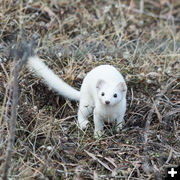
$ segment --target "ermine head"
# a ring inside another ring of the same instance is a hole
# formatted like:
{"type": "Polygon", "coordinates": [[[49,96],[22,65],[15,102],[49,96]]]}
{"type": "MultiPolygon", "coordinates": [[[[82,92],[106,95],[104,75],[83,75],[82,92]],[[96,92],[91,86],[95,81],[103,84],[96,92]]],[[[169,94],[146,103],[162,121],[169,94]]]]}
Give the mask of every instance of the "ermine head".
{"type": "Polygon", "coordinates": [[[124,83],[126,82],[120,82],[117,84],[116,85],[112,84],[108,84],[103,80],[98,80],[97,84],[96,85],[97,92],[98,94],[98,98],[102,104],[104,104],[108,106],[112,106],[118,104],[122,99],[122,98],[126,96],[127,88],[126,84],[124,83]]]}

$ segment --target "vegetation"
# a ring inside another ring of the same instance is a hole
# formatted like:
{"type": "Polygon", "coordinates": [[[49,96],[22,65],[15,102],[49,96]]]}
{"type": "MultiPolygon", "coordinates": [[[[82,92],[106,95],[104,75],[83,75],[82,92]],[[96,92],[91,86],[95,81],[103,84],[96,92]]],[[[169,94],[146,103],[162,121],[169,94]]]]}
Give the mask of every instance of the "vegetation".
{"type": "Polygon", "coordinates": [[[33,1],[27,0],[21,1],[5,0],[0,2],[0,178],[3,177],[7,149],[8,139],[10,132],[9,122],[11,118],[12,102],[13,61],[9,60],[8,51],[16,42],[22,29],[22,22],[29,40],[35,32],[39,36],[36,52],[50,68],[69,84],[79,89],[86,73],[99,64],[112,64],[122,73],[126,80],[128,87],[127,101],[128,105],[125,118],[126,124],[121,133],[116,134],[112,126],[106,125],[105,134],[100,140],[93,139],[93,124],[92,117],[90,117],[91,125],[84,133],[77,128],[77,113],[78,103],[67,101],[44,85],[42,81],[25,67],[19,75],[19,97],[17,111],[16,133],[9,173],[9,178],[26,180],[37,179],[96,179],[160,179],[165,176],[165,167],[180,164],[180,67],[179,63],[180,55],[180,2],[173,0],[148,1],[144,0],[65,0],[55,1],[41,0],[33,1]]]}

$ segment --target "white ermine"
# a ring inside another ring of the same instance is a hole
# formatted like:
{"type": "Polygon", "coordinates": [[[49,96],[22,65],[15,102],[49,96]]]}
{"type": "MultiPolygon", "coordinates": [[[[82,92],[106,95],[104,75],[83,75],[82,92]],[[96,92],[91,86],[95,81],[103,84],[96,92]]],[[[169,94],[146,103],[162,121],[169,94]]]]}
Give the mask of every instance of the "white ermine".
{"type": "Polygon", "coordinates": [[[78,124],[80,129],[85,129],[88,124],[88,119],[89,115],[93,112],[94,126],[95,126],[94,135],[96,138],[102,135],[103,131],[104,123],[105,121],[112,122],[116,121],[117,125],[117,131],[118,133],[124,122],[124,116],[126,109],[126,97],[127,87],[124,79],[120,72],[116,70],[113,66],[109,65],[101,65],[95,68],[88,73],[87,74],[83,81],[80,91],[76,90],[67,84],[56,75],[52,70],[48,68],[38,56],[33,56],[28,58],[28,66],[34,71],[36,75],[43,79],[46,84],[57,92],[61,95],[72,100],[80,101],[78,112],[78,124]]]}

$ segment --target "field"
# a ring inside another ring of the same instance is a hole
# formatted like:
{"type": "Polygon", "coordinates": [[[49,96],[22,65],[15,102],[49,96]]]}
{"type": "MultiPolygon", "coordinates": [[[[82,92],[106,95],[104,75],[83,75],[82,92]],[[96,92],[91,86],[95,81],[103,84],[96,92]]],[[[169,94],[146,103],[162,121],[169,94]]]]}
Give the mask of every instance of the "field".
{"type": "Polygon", "coordinates": [[[149,0],[70,0],[50,1],[46,0],[28,1],[0,0],[0,178],[3,179],[5,167],[10,164],[8,179],[33,180],[49,180],[72,179],[86,180],[95,179],[131,179],[135,180],[146,179],[162,179],[166,173],[166,167],[180,165],[180,31],[180,2],[173,0],[161,0],[157,1],[149,0]],[[90,70],[101,64],[110,64],[117,68],[124,76],[128,85],[127,100],[127,109],[125,117],[125,125],[121,132],[117,134],[112,125],[106,125],[104,137],[94,140],[93,133],[94,126],[92,117],[90,117],[90,127],[83,132],[77,128],[77,117],[78,103],[67,100],[60,96],[44,84],[42,80],[37,77],[24,66],[18,77],[19,91],[15,135],[15,139],[12,151],[11,164],[7,163],[8,141],[10,134],[10,128],[13,104],[13,71],[14,63],[9,57],[9,50],[21,39],[22,26],[26,33],[27,39],[31,40],[33,33],[38,35],[38,42],[35,51],[56,74],[69,84],[79,90],[83,79],[90,70]]]}

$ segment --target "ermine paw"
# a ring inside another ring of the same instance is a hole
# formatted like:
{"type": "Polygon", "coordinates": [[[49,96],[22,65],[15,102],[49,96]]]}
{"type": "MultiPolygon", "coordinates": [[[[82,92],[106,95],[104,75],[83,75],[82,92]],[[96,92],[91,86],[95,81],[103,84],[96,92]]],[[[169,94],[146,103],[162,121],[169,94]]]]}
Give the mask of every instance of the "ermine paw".
{"type": "Polygon", "coordinates": [[[94,131],[94,138],[97,139],[101,138],[102,134],[103,136],[103,131],[99,131],[101,130],[97,131],[94,131]]]}
{"type": "Polygon", "coordinates": [[[79,128],[82,130],[86,129],[88,126],[89,121],[88,120],[84,120],[79,123],[78,124],[79,128]]]}
{"type": "Polygon", "coordinates": [[[123,126],[122,123],[120,124],[116,127],[116,132],[119,133],[122,129],[123,126]]]}

